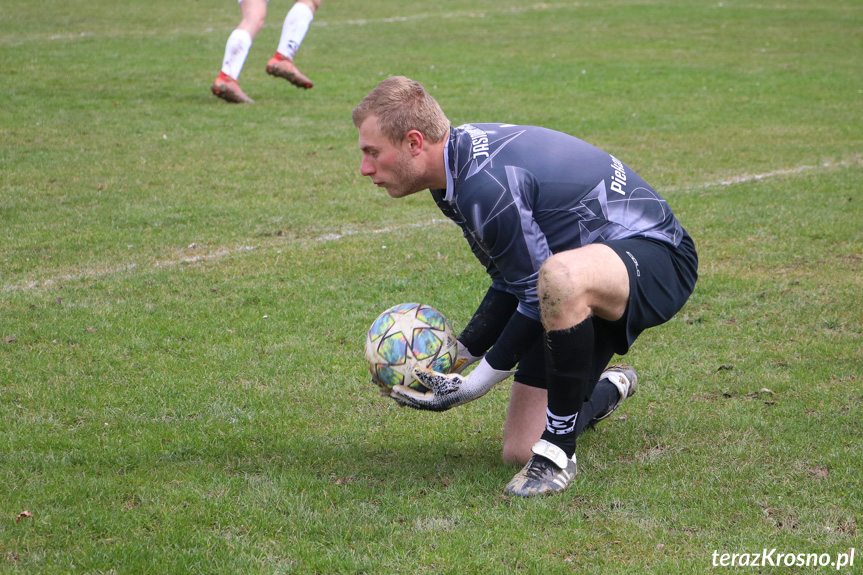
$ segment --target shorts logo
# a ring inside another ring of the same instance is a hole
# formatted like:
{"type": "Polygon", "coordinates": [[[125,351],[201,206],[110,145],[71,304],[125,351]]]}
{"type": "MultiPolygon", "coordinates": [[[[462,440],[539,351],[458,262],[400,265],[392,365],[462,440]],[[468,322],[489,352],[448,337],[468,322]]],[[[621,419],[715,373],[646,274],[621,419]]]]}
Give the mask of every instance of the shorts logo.
{"type": "Polygon", "coordinates": [[[635,265],[636,277],[640,277],[640,270],[638,262],[631,252],[628,251],[624,252],[628,255],[635,265]]]}

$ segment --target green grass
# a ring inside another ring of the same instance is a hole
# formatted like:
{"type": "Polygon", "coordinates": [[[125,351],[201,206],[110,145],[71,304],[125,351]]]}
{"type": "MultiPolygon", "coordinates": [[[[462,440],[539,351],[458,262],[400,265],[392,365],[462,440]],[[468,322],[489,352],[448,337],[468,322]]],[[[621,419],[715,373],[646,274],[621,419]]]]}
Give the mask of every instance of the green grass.
{"type": "MultiPolygon", "coordinates": [[[[324,3],[296,60],[317,85],[304,93],[263,73],[289,3],[274,2],[240,79],[255,106],[228,106],[208,93],[239,11],[232,2],[10,1],[0,8],[0,70],[4,95],[0,120],[0,573],[696,573],[713,571],[712,552],[842,553],[857,548],[854,572],[860,571],[863,368],[863,96],[863,2],[704,3],[668,0],[528,4],[514,1],[324,3]],[[699,247],[701,278],[691,301],[672,322],[643,334],[628,357],[642,376],[638,395],[579,443],[580,476],[562,496],[526,501],[506,499],[501,489],[515,471],[498,457],[509,384],[444,415],[399,409],[368,383],[361,350],[365,329],[382,309],[402,301],[423,301],[444,310],[458,330],[469,318],[488,282],[458,233],[423,194],[395,202],[362,179],[350,110],[383,76],[410,75],[430,88],[454,122],[507,121],[551,126],[599,144],[634,167],[665,195],[699,247]]],[[[750,572],[810,572],[770,566],[750,572]]]]}

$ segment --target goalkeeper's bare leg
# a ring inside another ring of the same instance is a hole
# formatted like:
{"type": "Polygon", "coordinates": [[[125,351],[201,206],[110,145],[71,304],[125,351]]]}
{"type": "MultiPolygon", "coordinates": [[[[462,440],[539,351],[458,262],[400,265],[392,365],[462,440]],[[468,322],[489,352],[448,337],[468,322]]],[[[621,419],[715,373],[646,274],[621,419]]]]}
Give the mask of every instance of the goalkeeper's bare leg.
{"type": "MultiPolygon", "coordinates": [[[[520,465],[526,464],[533,454],[532,448],[542,435],[546,425],[547,391],[542,388],[527,385],[517,382],[513,383],[504,426],[502,456],[505,462],[520,465]]],[[[628,398],[635,393],[637,380],[634,370],[629,368],[630,379],[617,377],[615,372],[621,368],[611,367],[604,372],[596,386],[589,402],[585,403],[579,415],[579,421],[575,433],[579,437],[585,428],[591,427],[601,420],[606,418],[628,398]]]]}

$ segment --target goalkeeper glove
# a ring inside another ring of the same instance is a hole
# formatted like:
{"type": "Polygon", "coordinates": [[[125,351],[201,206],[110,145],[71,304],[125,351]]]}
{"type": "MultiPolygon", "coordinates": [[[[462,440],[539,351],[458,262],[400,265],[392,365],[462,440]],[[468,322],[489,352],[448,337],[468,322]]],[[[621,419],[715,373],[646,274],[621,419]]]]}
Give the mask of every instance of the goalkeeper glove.
{"type": "Polygon", "coordinates": [[[396,385],[391,392],[391,397],[399,403],[416,409],[434,411],[444,411],[456,406],[469,402],[487,393],[493,386],[507,378],[515,372],[510,371],[494,370],[484,358],[468,376],[463,376],[459,374],[443,374],[419,367],[414,369],[414,374],[419,382],[431,390],[423,393],[401,385],[396,385]]]}
{"type": "Polygon", "coordinates": [[[456,339],[457,347],[457,358],[450,372],[460,374],[468,367],[483,357],[482,355],[478,356],[473,356],[463,344],[460,340],[456,339]]]}

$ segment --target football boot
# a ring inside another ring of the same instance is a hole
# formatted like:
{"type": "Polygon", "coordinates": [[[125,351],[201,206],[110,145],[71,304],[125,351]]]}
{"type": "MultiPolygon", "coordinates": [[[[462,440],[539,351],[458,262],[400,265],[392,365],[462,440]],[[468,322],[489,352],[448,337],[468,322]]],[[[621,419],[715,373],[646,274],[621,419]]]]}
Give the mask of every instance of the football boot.
{"type": "Polygon", "coordinates": [[[622,364],[609,366],[600,376],[599,380],[607,379],[618,389],[619,395],[618,401],[606,412],[593,418],[589,424],[591,427],[600,421],[608,417],[628,398],[635,394],[638,380],[636,371],[629,365],[622,364]]]}
{"type": "Polygon", "coordinates": [[[505,488],[505,494],[526,497],[555,493],[562,491],[568,486],[577,473],[577,463],[575,454],[570,459],[560,448],[545,440],[540,440],[531,448],[534,454],[528,462],[513,478],[505,488]]]}
{"type": "Polygon", "coordinates": [[[218,97],[232,103],[255,103],[252,99],[245,94],[238,84],[236,80],[222,72],[215,80],[211,88],[212,93],[218,97]]]}
{"type": "Polygon", "coordinates": [[[266,72],[273,76],[284,78],[292,84],[300,88],[309,89],[313,87],[311,80],[301,73],[296,67],[291,60],[278,53],[276,53],[268,62],[266,68],[266,72]]]}

